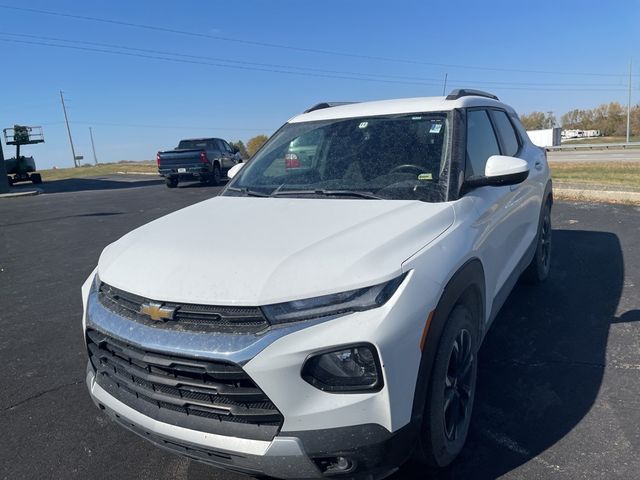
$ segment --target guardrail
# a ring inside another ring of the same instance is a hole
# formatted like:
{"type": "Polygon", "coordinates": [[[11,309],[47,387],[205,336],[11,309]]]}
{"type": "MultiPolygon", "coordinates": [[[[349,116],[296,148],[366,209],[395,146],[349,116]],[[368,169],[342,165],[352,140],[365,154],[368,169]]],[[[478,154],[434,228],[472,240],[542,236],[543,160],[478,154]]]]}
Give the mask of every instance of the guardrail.
{"type": "Polygon", "coordinates": [[[600,150],[615,149],[640,148],[640,142],[622,142],[618,143],[604,143],[596,144],[598,143],[588,144],[576,144],[574,145],[568,144],[557,146],[545,147],[547,151],[579,150],[584,149],[602,149],[600,150]]]}

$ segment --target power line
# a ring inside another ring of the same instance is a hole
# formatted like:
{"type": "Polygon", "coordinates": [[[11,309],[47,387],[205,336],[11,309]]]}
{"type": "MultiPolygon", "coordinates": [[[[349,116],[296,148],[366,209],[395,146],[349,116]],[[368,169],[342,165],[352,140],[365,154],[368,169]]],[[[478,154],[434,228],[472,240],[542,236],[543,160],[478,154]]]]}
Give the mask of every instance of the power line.
{"type": "Polygon", "coordinates": [[[148,30],[200,38],[205,38],[254,46],[310,53],[388,62],[444,67],[449,68],[458,68],[491,71],[539,74],[608,77],[622,77],[626,74],[586,72],[580,72],[522,69],[454,64],[427,62],[419,60],[378,56],[320,49],[249,40],[182,30],[155,25],[136,23],[83,15],[64,13],[46,10],[8,5],[0,5],[3,9],[81,20],[148,30]]]}
{"type": "MultiPolygon", "coordinates": [[[[324,78],[329,78],[398,84],[404,84],[428,86],[440,86],[440,82],[427,82],[396,80],[358,76],[325,74],[317,72],[289,71],[291,70],[242,65],[236,65],[182,58],[174,58],[159,54],[155,55],[115,50],[111,48],[99,48],[71,45],[65,45],[46,42],[0,38],[0,41],[21,44],[34,45],[101,53],[173,62],[202,65],[243,70],[256,71],[302,76],[324,78]]],[[[598,91],[609,92],[627,90],[622,89],[600,88],[546,88],[524,87],[511,87],[505,86],[500,89],[535,91],[598,91]]],[[[466,86],[459,82],[452,82],[453,86],[462,87],[466,86]]]]}
{"type": "MultiPolygon", "coordinates": [[[[429,81],[428,85],[439,85],[440,79],[435,78],[427,78],[398,75],[320,69],[313,67],[306,67],[268,63],[252,62],[206,56],[195,55],[179,52],[172,52],[96,42],[28,34],[22,33],[4,32],[0,31],[0,35],[23,38],[35,39],[101,47],[169,56],[179,57],[243,65],[296,70],[345,75],[362,76],[376,78],[392,78],[412,80],[422,83],[429,81]]],[[[603,83],[594,84],[572,83],[509,82],[501,81],[483,81],[458,79],[454,82],[478,85],[537,86],[584,87],[603,87],[610,86],[623,88],[621,84],[603,83]]]]}
{"type": "MultiPolygon", "coordinates": [[[[165,129],[174,129],[197,130],[206,130],[211,129],[218,130],[241,131],[254,132],[271,130],[268,128],[254,128],[240,127],[218,126],[207,125],[207,126],[169,125],[143,124],[110,122],[80,121],[69,121],[70,125],[79,125],[88,126],[93,125],[110,127],[125,128],[165,129]]],[[[64,124],[64,121],[53,121],[51,122],[41,122],[40,124],[45,126],[58,125],[64,124]]]]}

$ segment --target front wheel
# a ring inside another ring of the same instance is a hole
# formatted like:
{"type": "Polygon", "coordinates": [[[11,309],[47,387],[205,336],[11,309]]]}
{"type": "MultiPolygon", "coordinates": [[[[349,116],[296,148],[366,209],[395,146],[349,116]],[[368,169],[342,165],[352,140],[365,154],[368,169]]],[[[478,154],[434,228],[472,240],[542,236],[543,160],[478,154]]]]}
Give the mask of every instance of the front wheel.
{"type": "Polygon", "coordinates": [[[468,433],[475,393],[477,372],[477,360],[476,351],[478,342],[476,324],[470,310],[465,305],[457,305],[450,314],[440,340],[433,367],[416,454],[419,461],[435,467],[444,467],[450,464],[462,450],[468,433]]]}
{"type": "Polygon", "coordinates": [[[523,274],[524,279],[529,283],[535,284],[543,282],[548,276],[550,271],[552,230],[551,219],[551,205],[548,201],[543,209],[538,232],[536,250],[533,259],[523,274]]]}
{"type": "Polygon", "coordinates": [[[42,183],[42,179],[40,174],[38,173],[33,173],[35,174],[31,174],[30,178],[33,184],[40,184],[42,183]]]}

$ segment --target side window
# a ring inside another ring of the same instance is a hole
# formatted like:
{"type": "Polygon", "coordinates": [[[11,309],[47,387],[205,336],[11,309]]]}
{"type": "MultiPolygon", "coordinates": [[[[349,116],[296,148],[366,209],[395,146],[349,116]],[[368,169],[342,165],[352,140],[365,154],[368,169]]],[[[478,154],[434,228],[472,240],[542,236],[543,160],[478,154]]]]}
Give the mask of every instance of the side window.
{"type": "Polygon", "coordinates": [[[217,155],[218,154],[220,149],[219,148],[216,141],[214,140],[211,140],[207,141],[207,150],[212,152],[217,155]]]}
{"type": "Polygon", "coordinates": [[[486,162],[490,156],[500,154],[499,146],[487,111],[483,110],[469,110],[467,113],[467,148],[466,177],[484,175],[486,162]]]}
{"type": "Polygon", "coordinates": [[[216,145],[216,147],[214,147],[222,153],[226,153],[226,149],[223,141],[219,139],[215,139],[214,142],[216,145]]]}
{"type": "Polygon", "coordinates": [[[502,141],[504,149],[504,155],[512,156],[516,155],[520,147],[517,135],[506,113],[498,110],[493,110],[492,113],[494,121],[502,141]]]}
{"type": "Polygon", "coordinates": [[[222,140],[220,141],[222,145],[223,151],[225,151],[228,153],[233,153],[233,151],[229,144],[226,141],[222,140]]]}

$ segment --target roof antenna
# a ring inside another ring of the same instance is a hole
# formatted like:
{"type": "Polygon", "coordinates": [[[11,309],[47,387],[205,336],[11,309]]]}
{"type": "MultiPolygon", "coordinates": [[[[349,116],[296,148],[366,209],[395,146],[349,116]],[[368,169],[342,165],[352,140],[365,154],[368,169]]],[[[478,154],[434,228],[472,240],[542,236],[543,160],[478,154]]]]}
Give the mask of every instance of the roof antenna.
{"type": "Polygon", "coordinates": [[[445,73],[444,83],[443,86],[443,90],[442,95],[445,96],[446,92],[447,79],[448,73],[445,73]]]}

